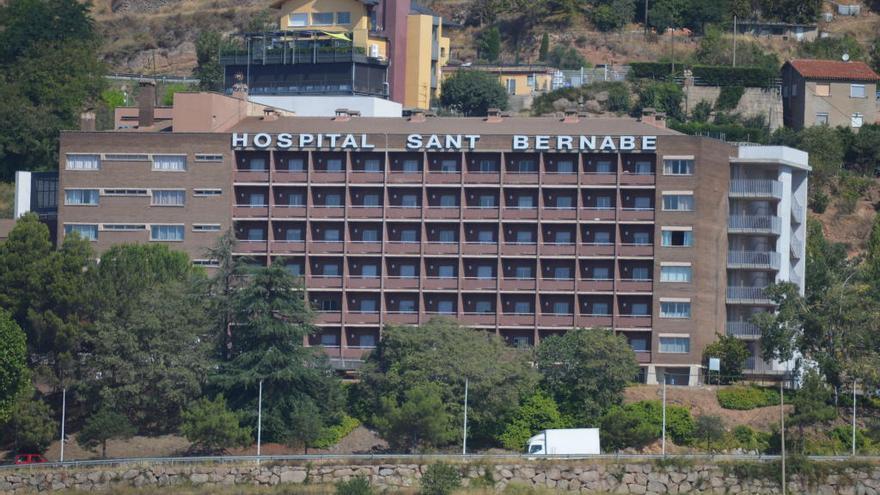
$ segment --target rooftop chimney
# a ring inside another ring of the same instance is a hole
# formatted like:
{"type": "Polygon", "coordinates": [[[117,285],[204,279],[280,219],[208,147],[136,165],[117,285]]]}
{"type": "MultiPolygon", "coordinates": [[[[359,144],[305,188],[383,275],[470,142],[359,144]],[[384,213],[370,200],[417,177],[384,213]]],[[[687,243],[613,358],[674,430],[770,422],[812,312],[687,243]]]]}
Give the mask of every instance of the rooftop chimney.
{"type": "Polygon", "coordinates": [[[577,109],[578,108],[570,107],[565,109],[564,116],[561,122],[568,123],[579,123],[579,117],[577,109]]]}
{"type": "Polygon", "coordinates": [[[156,88],[155,81],[149,80],[141,80],[139,83],[140,90],[138,96],[138,127],[142,128],[154,126],[154,115],[156,96],[156,88]]]}
{"type": "Polygon", "coordinates": [[[267,107],[263,111],[263,115],[262,120],[269,122],[274,121],[278,119],[279,115],[275,108],[267,107]]]}
{"type": "Polygon", "coordinates": [[[426,115],[424,109],[413,109],[410,113],[409,122],[426,122],[426,115]]]}
{"type": "Polygon", "coordinates": [[[95,113],[91,108],[80,114],[80,130],[82,131],[91,132],[96,130],[96,117],[95,113]]]}
{"type": "Polygon", "coordinates": [[[491,123],[499,123],[502,121],[502,117],[501,110],[497,108],[489,108],[487,111],[487,116],[485,121],[491,123]]]}
{"type": "Polygon", "coordinates": [[[659,128],[666,128],[666,116],[664,112],[657,113],[654,108],[648,107],[642,109],[642,113],[639,119],[643,123],[659,128]]]}

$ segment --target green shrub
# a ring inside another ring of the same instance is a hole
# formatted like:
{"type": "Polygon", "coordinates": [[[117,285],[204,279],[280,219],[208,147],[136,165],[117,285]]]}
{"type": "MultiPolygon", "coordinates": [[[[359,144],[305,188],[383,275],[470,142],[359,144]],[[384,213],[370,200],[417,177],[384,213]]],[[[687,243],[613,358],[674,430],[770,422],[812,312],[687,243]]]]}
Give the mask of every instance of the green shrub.
{"type": "Polygon", "coordinates": [[[717,390],[717,400],[724,409],[747,410],[779,404],[779,393],[773,389],[756,387],[757,386],[735,386],[717,390]]]}
{"type": "Polygon", "coordinates": [[[722,86],[718,98],[715,105],[718,110],[732,110],[737,107],[744,93],[745,89],[743,86],[722,86]]]}
{"type": "Polygon", "coordinates": [[[693,122],[704,123],[708,122],[710,115],[712,111],[712,104],[705,100],[700,100],[691,110],[691,119],[693,122]]]}
{"type": "Polygon", "coordinates": [[[428,466],[421,479],[421,488],[420,493],[423,495],[448,495],[461,486],[461,476],[458,467],[454,465],[441,463],[436,463],[428,466]]]}
{"type": "Polygon", "coordinates": [[[695,78],[700,80],[703,84],[715,86],[769,87],[778,77],[778,71],[774,69],[755,67],[736,67],[736,68],[724,66],[702,66],[698,65],[692,67],[692,71],[695,78]]]}
{"type": "Polygon", "coordinates": [[[815,213],[820,214],[825,212],[830,202],[830,197],[823,191],[819,190],[810,195],[809,199],[808,197],[809,206],[815,213]]]}
{"type": "MultiPolygon", "coordinates": [[[[693,76],[704,84],[712,86],[718,86],[767,87],[772,85],[778,77],[778,71],[774,68],[766,67],[739,67],[695,65],[691,67],[693,76]]],[[[672,71],[672,64],[664,62],[632,62],[630,66],[630,77],[636,79],[666,79],[673,75],[678,76],[686,66],[682,64],[675,64],[676,71],[674,75],[672,71]]]]}
{"type": "MultiPolygon", "coordinates": [[[[767,142],[769,138],[769,132],[767,128],[761,128],[747,127],[741,124],[729,124],[707,123],[691,122],[685,123],[670,120],[669,127],[680,132],[691,135],[703,135],[735,142],[750,142],[763,144],[767,142]]],[[[722,120],[720,115],[716,117],[716,121],[722,120]]]]}
{"type": "Polygon", "coordinates": [[[664,79],[670,77],[672,74],[672,63],[656,62],[630,62],[630,76],[634,78],[664,79]]]}
{"type": "Polygon", "coordinates": [[[762,452],[766,451],[769,446],[769,441],[770,433],[757,431],[746,425],[738,425],[733,429],[732,436],[734,441],[732,446],[748,451],[753,451],[762,452]]]}
{"type": "Polygon", "coordinates": [[[312,446],[321,449],[328,448],[335,445],[349,434],[361,424],[360,421],[350,416],[343,414],[340,423],[338,424],[323,428],[320,435],[312,446]]]}
{"type": "MultiPolygon", "coordinates": [[[[641,447],[661,437],[662,431],[662,405],[660,401],[642,401],[622,406],[613,407],[602,419],[603,443],[608,451],[631,447],[641,447]]],[[[667,404],[666,411],[666,429],[668,438],[679,445],[684,445],[692,442],[695,430],[695,423],[686,407],[667,404]]]]}
{"type": "Polygon", "coordinates": [[[335,491],[336,495],[373,495],[373,490],[368,479],[363,476],[356,476],[346,481],[337,482],[335,486],[335,491]]]}

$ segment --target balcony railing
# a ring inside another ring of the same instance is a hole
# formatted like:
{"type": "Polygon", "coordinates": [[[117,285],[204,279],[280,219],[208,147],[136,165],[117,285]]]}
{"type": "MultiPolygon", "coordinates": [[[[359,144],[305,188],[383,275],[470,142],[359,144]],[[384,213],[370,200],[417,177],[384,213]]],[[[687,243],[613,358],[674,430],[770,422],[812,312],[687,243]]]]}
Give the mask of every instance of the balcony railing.
{"type": "Polygon", "coordinates": [[[730,232],[751,233],[766,233],[779,234],[781,231],[781,218],[774,216],[740,215],[731,215],[728,220],[728,228],[730,232]]]}
{"type": "Polygon", "coordinates": [[[767,252],[761,251],[728,251],[728,268],[743,268],[756,269],[760,268],[776,270],[780,270],[781,256],[778,252],[769,251],[767,252]]]}
{"type": "Polygon", "coordinates": [[[734,322],[726,322],[726,332],[728,336],[751,338],[756,338],[761,336],[761,331],[759,327],[753,323],[744,321],[734,322]]]}
{"type": "Polygon", "coordinates": [[[772,303],[766,293],[766,288],[762,287],[727,287],[727,301],[734,303],[748,303],[767,304],[772,303]]]}
{"type": "Polygon", "coordinates": [[[770,198],[781,199],[783,187],[781,181],[771,180],[749,179],[733,179],[730,183],[729,196],[743,198],[770,198]]]}

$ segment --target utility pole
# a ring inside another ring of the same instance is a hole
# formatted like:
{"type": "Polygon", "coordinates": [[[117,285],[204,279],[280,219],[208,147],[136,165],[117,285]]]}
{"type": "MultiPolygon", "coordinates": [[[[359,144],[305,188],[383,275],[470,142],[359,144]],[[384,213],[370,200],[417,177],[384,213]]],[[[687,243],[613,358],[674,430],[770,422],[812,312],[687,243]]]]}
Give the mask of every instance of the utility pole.
{"type": "Polygon", "coordinates": [[[662,454],[665,458],[666,452],[666,384],[665,371],[663,376],[662,393],[662,427],[661,448],[662,454]]]}
{"type": "Polygon", "coordinates": [[[644,29],[645,37],[647,40],[648,34],[648,16],[649,0],[645,0],[644,19],[644,29]]]}
{"type": "Polygon", "coordinates": [[[854,457],[856,454],[856,415],[857,411],[856,396],[856,382],[854,379],[853,384],[853,400],[852,423],[852,456],[854,457]]]}
{"type": "Polygon", "coordinates": [[[781,435],[781,494],[786,495],[786,479],[785,456],[786,456],[785,449],[785,427],[784,404],[784,385],[785,375],[784,373],[780,382],[780,419],[781,427],[780,431],[781,435]]]}
{"type": "Polygon", "coordinates": [[[61,427],[60,450],[60,462],[63,463],[64,461],[65,434],[66,407],[66,388],[64,388],[62,398],[62,408],[61,427]]]}
{"type": "Polygon", "coordinates": [[[261,379],[259,383],[258,402],[258,414],[257,437],[257,457],[259,458],[261,454],[261,412],[262,394],[262,390],[263,380],[261,379]]]}
{"type": "Polygon", "coordinates": [[[462,455],[467,455],[467,423],[468,401],[468,393],[469,381],[467,377],[465,381],[464,402],[464,408],[463,431],[463,438],[462,455]]]}
{"type": "Polygon", "coordinates": [[[737,26],[737,17],[735,14],[733,20],[734,25],[733,34],[733,47],[732,64],[735,69],[736,66],[736,48],[737,26]]]}

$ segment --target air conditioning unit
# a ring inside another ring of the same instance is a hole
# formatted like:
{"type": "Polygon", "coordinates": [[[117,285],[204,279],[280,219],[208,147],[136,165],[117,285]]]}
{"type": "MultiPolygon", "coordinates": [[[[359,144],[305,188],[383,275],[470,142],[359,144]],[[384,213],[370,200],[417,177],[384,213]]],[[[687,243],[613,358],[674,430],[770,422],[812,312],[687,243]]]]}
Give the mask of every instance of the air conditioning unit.
{"type": "Polygon", "coordinates": [[[369,52],[369,56],[372,58],[378,58],[379,56],[379,46],[376,44],[371,44],[370,47],[369,52]]]}

